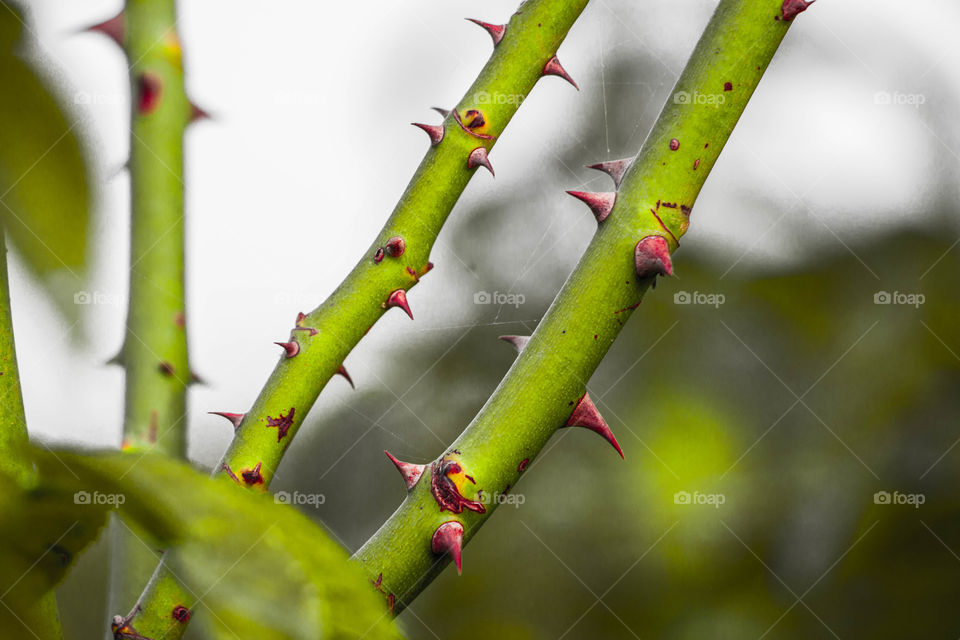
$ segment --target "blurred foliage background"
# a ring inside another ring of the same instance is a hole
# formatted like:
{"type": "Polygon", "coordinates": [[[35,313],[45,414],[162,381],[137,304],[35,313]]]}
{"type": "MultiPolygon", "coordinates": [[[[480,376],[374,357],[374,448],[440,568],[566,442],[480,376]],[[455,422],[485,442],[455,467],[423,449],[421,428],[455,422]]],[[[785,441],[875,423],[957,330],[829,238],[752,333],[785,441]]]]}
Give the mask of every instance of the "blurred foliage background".
{"type": "MultiPolygon", "coordinates": [[[[588,432],[561,431],[514,489],[524,504],[502,507],[466,551],[462,578],[448,571],[399,618],[410,638],[850,638],[955,637],[960,634],[960,520],[957,386],[960,381],[955,125],[956,89],[941,72],[952,51],[926,49],[911,39],[920,27],[896,12],[872,19],[872,37],[899,65],[841,46],[828,35],[857,13],[856,2],[833,15],[819,2],[794,28],[696,206],[689,240],[676,256],[677,278],[663,280],[622,333],[589,388],[625,450],[625,462],[588,432]],[[895,87],[924,99],[925,107],[880,104],[874,92],[896,95],[895,87]],[[902,164],[899,171],[877,171],[875,133],[902,164]],[[677,492],[721,497],[722,504],[677,504],[677,492]],[[884,504],[880,493],[923,497],[921,505],[884,504]],[[852,104],[835,97],[837,85],[863,91],[852,104]]],[[[418,321],[385,317],[347,363],[358,390],[327,389],[277,476],[273,489],[324,494],[324,504],[304,510],[351,550],[357,548],[402,501],[403,487],[381,450],[418,463],[433,459],[468,423],[509,367],[514,352],[496,336],[531,331],[585,247],[594,223],[580,205],[565,200],[561,189],[609,189],[606,179],[580,166],[634,153],[654,119],[713,3],[651,3],[651,7],[592,6],[570,40],[575,53],[606,41],[605,56],[575,58],[584,92],[561,103],[533,96],[493,155],[498,182],[475,180],[437,245],[438,267],[410,296],[418,321]],[[520,307],[472,304],[476,291],[521,293],[520,307]],[[682,19],[669,54],[645,36],[682,19]],[[559,131],[552,125],[558,112],[571,114],[559,131]]],[[[296,280],[290,264],[220,254],[208,229],[235,223],[237,236],[281,233],[281,220],[196,199],[189,214],[199,227],[190,254],[200,371],[213,387],[194,396],[193,459],[212,466],[229,434],[213,432],[206,410],[243,410],[276,357],[269,344],[299,307],[317,303],[343,273],[390,208],[376,201],[357,206],[354,233],[336,235],[343,216],[315,190],[346,178],[309,156],[290,161],[303,175],[261,177],[268,191],[305,181],[309,204],[289,214],[316,222],[308,234],[333,255],[293,250],[325,273],[296,280]],[[253,284],[233,268],[250,262],[268,283],[253,284]]],[[[71,432],[35,398],[42,380],[66,388],[58,370],[78,371],[56,342],[38,355],[36,283],[23,268],[13,301],[30,423],[47,439],[108,443],[119,430],[119,414],[99,410],[119,401],[118,371],[76,385],[103,398],[70,405],[62,394],[48,404],[77,413],[71,432]]],[[[59,592],[67,638],[95,638],[107,619],[106,548],[102,541],[85,555],[59,592]]],[[[104,361],[120,336],[111,334],[122,309],[84,308],[94,347],[76,346],[72,358],[104,361]]],[[[412,132],[383,186],[364,196],[390,202],[413,170],[420,149],[412,132]]],[[[98,229],[99,268],[122,263],[123,213],[98,229]]],[[[20,92],[11,92],[0,115],[8,150],[28,139],[20,92]]],[[[227,117],[217,138],[195,140],[202,169],[225,136],[245,137],[252,121],[227,117]]],[[[236,203],[227,186],[239,178],[228,169],[221,173],[191,172],[191,184],[236,203]]],[[[368,70],[386,96],[425,104],[436,96],[368,70]]],[[[378,129],[356,143],[360,154],[371,140],[408,122],[406,103],[391,111],[376,107],[378,129]]],[[[301,86],[293,122],[308,123],[323,85],[301,86]]],[[[187,61],[202,60],[202,46],[187,28],[187,61]]],[[[62,207],[85,201],[84,186],[55,199],[62,207]]],[[[473,77],[461,60],[451,101],[473,77]]],[[[100,152],[101,197],[113,188],[100,152]]],[[[37,187],[44,198],[63,183],[46,179],[37,187]]],[[[398,40],[379,44],[381,52],[403,46],[398,40]]],[[[71,131],[53,115],[41,122],[71,131]]],[[[89,146],[100,149],[93,126],[89,146]]]]}

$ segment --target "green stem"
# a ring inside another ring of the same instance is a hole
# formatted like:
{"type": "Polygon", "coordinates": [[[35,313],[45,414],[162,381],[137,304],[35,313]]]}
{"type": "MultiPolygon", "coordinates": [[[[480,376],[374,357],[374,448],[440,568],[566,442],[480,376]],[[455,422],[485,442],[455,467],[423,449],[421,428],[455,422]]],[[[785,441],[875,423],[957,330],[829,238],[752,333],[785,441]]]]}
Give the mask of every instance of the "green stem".
{"type": "Polygon", "coordinates": [[[507,492],[558,428],[565,425],[595,369],[655,278],[637,276],[634,251],[639,239],[652,236],[663,238],[672,252],[689,224],[689,210],[790,24],[781,18],[781,0],[722,0],[639,154],[622,181],[612,213],[601,224],[591,244],[503,381],[470,425],[441,458],[428,467],[400,507],[354,556],[387,593],[395,594],[399,610],[424,589],[449,561],[449,554],[432,552],[431,540],[443,523],[456,522],[464,527],[463,543],[470,539],[498,505],[488,497],[507,492]],[[484,503],[483,514],[465,507],[460,514],[442,508],[431,490],[432,482],[461,493],[462,499],[484,503]]]}
{"type": "MultiPolygon", "coordinates": [[[[131,193],[131,239],[129,305],[124,343],[119,359],[126,371],[123,449],[154,450],[179,459],[186,456],[186,396],[191,377],[188,361],[184,295],[184,227],[183,134],[192,116],[192,107],[186,95],[180,45],[176,34],[175,0],[128,0],[117,32],[130,63],[131,109],[130,161],[131,193]]],[[[111,606],[125,612],[130,609],[156,566],[156,554],[123,525],[115,521],[112,529],[111,606]]]]}
{"type": "MultiPolygon", "coordinates": [[[[289,335],[291,357],[285,350],[254,404],[239,421],[234,439],[214,474],[258,490],[266,490],[284,454],[323,388],[341,369],[346,356],[397,299],[397,290],[405,295],[431,267],[429,252],[455,204],[478,166],[469,166],[468,160],[478,147],[488,152],[539,79],[588,0],[528,0],[512,18],[487,64],[459,104],[444,120],[442,140],[430,148],[382,231],[340,286],[320,307],[298,319],[289,335]]],[[[170,628],[170,611],[174,606],[192,601],[162,563],[139,600],[141,608],[133,620],[139,633],[157,640],[181,637],[184,624],[170,628]]],[[[387,156],[371,160],[370,175],[381,169],[373,163],[388,162],[387,156]]]]}
{"type": "MultiPolygon", "coordinates": [[[[23,453],[27,450],[28,435],[14,340],[7,268],[7,252],[2,228],[0,228],[0,455],[0,472],[28,484],[35,475],[32,464],[25,460],[23,453]]],[[[44,640],[56,640],[63,637],[54,592],[50,590],[30,609],[13,612],[5,607],[0,608],[0,628],[16,637],[38,637],[44,640]]]]}

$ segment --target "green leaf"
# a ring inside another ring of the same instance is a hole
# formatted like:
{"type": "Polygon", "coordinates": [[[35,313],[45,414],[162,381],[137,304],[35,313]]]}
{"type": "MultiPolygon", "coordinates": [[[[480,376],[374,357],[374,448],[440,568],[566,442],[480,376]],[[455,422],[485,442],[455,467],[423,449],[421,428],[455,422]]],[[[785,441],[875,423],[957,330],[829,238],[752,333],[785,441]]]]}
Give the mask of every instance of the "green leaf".
{"type": "Polygon", "coordinates": [[[75,291],[77,283],[57,274],[79,276],[85,264],[87,243],[90,193],[86,163],[77,134],[78,120],[60,105],[50,88],[31,66],[21,59],[23,27],[22,19],[9,4],[0,0],[0,83],[4,91],[4,99],[0,101],[0,220],[18,252],[33,271],[54,286],[68,283],[75,291]]]}
{"type": "Polygon", "coordinates": [[[349,561],[347,553],[310,520],[289,505],[277,504],[269,494],[259,494],[221,480],[214,480],[183,463],[159,455],[114,452],[91,454],[35,451],[40,479],[39,486],[3,497],[2,506],[10,517],[0,525],[0,585],[8,585],[40,558],[40,562],[19,581],[18,592],[21,597],[42,593],[62,578],[70,558],[92,540],[112,505],[150,548],[168,547],[168,564],[190,593],[200,598],[195,622],[208,625],[206,638],[399,638],[385,605],[359,567],[349,561]],[[57,553],[47,552],[49,544],[67,531],[57,544],[57,553]]]}

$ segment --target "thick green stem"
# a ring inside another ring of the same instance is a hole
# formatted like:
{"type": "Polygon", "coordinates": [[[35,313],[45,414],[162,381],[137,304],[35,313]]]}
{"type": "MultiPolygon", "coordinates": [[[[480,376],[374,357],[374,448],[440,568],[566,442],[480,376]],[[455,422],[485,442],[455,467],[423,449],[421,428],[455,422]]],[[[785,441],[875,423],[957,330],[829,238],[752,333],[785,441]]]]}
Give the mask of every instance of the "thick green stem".
{"type": "MultiPolygon", "coordinates": [[[[126,371],[123,449],[155,450],[179,459],[186,455],[186,396],[191,377],[188,361],[184,295],[184,228],[183,133],[193,114],[185,92],[180,45],[176,34],[175,0],[129,0],[113,34],[121,39],[130,64],[131,102],[130,170],[131,182],[131,238],[129,306],[124,343],[119,359],[126,371]]],[[[111,606],[124,612],[130,609],[156,566],[156,554],[118,522],[112,528],[111,606]]]]}
{"type": "MultiPolygon", "coordinates": [[[[235,437],[214,474],[258,490],[266,490],[288,446],[327,382],[340,371],[345,357],[389,308],[406,304],[400,300],[432,268],[429,259],[434,242],[461,193],[519,107],[541,77],[570,28],[587,4],[587,0],[528,0],[511,19],[487,64],[459,104],[445,119],[441,129],[432,131],[433,143],[383,229],[338,289],[318,308],[296,320],[286,349],[253,406],[238,421],[235,437]]],[[[192,602],[162,563],[139,601],[141,608],[134,619],[138,633],[156,639],[181,637],[183,625],[170,625],[170,610],[177,605],[192,602]]],[[[388,155],[369,162],[390,163],[388,155]]]]}
{"type": "Polygon", "coordinates": [[[400,507],[355,556],[386,594],[395,594],[399,609],[412,600],[449,563],[449,554],[433,552],[431,542],[440,525],[453,521],[463,526],[463,543],[470,539],[495,509],[498,501],[489,498],[508,491],[558,428],[565,425],[594,371],[653,280],[651,270],[638,277],[634,246],[644,237],[661,237],[672,252],[688,226],[690,210],[703,184],[790,24],[781,14],[781,0],[722,0],[644,145],[623,180],[611,213],[601,224],[591,244],[511,369],[474,420],[441,458],[428,466],[400,507]],[[451,490],[462,494],[453,498],[481,503],[483,512],[465,507],[459,514],[437,505],[450,501],[451,490]]]}
{"type": "MultiPolygon", "coordinates": [[[[0,228],[0,472],[28,484],[34,475],[33,465],[24,459],[28,438],[23,400],[14,340],[7,268],[7,253],[2,228],[0,228]]],[[[49,591],[31,608],[14,612],[4,606],[0,611],[0,627],[12,637],[37,637],[43,640],[56,640],[62,638],[61,626],[54,591],[49,591]]],[[[15,588],[15,585],[5,585],[1,589],[15,588]]]]}

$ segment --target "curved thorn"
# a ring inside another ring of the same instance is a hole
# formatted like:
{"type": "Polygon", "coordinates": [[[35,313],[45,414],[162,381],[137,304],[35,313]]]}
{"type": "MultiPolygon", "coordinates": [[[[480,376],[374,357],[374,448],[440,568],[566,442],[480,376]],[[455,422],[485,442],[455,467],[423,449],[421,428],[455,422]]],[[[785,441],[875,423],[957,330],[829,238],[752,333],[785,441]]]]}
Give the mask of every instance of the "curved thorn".
{"type": "Polygon", "coordinates": [[[431,146],[436,146],[444,139],[445,130],[442,125],[430,125],[419,123],[410,123],[413,125],[421,129],[427,133],[431,141],[431,146]]]}
{"type": "Polygon", "coordinates": [[[494,170],[489,160],[487,149],[484,147],[478,147],[471,151],[468,157],[467,165],[468,169],[474,169],[479,166],[482,166],[489,170],[491,174],[495,176],[494,170]]]}
{"type": "Polygon", "coordinates": [[[401,289],[397,289],[390,294],[387,301],[384,306],[385,308],[398,307],[402,309],[411,319],[413,319],[413,315],[408,304],[405,290],[401,289]]]}
{"type": "Polygon", "coordinates": [[[625,173],[635,159],[631,157],[618,160],[607,161],[587,166],[587,168],[598,170],[607,173],[612,179],[618,189],[625,173]]]}
{"type": "Polygon", "coordinates": [[[579,87],[577,84],[562,66],[555,54],[545,65],[542,74],[545,75],[554,75],[563,78],[575,87],[579,92],[579,87]]]}
{"type": "Polygon", "coordinates": [[[123,47],[126,30],[124,12],[122,11],[112,18],[97,24],[91,26],[85,29],[87,31],[100,33],[108,37],[115,42],[118,46],[123,47]]]}
{"type": "Polygon", "coordinates": [[[475,19],[467,18],[467,20],[485,29],[490,35],[493,41],[495,47],[504,37],[506,29],[506,25],[496,25],[488,23],[475,19]]]}
{"type": "Polygon", "coordinates": [[[522,352],[531,338],[530,336],[502,335],[499,339],[511,344],[516,349],[517,353],[522,352]]]}
{"type": "Polygon", "coordinates": [[[586,428],[602,436],[615,448],[622,458],[624,458],[623,453],[618,443],[611,430],[586,392],[579,400],[570,417],[564,427],[581,427],[586,428]]]}
{"type": "Polygon", "coordinates": [[[669,245],[666,239],[658,235],[652,235],[641,239],[635,247],[635,267],[637,275],[642,278],[673,275],[673,271],[670,256],[669,245]]]}
{"type": "Polygon", "coordinates": [[[590,208],[598,223],[602,223],[610,214],[616,201],[616,192],[593,192],[567,191],[568,194],[582,201],[590,208]]]}
{"type": "Polygon", "coordinates": [[[295,357],[299,353],[300,349],[299,343],[295,340],[291,340],[290,342],[275,342],[273,343],[284,348],[287,359],[295,357]]]}
{"type": "Polygon", "coordinates": [[[337,373],[345,378],[352,388],[355,389],[355,386],[353,382],[351,377],[343,365],[341,365],[338,370],[337,373]]]}
{"type": "Polygon", "coordinates": [[[445,118],[449,115],[450,111],[449,109],[445,109],[440,107],[431,107],[431,108],[445,118]]]}
{"type": "Polygon", "coordinates": [[[412,489],[422,475],[425,469],[425,465],[420,465],[401,461],[384,449],[385,454],[393,463],[401,474],[406,485],[408,491],[412,489]]]}
{"type": "Polygon", "coordinates": [[[235,430],[239,427],[243,419],[245,414],[241,413],[217,412],[213,411],[207,413],[214,415],[220,416],[226,419],[232,423],[235,430]]]}
{"type": "Polygon", "coordinates": [[[435,532],[431,541],[431,548],[434,554],[449,554],[456,564],[458,575],[462,575],[462,569],[461,564],[464,529],[462,523],[455,521],[449,521],[440,525],[435,532]]]}

